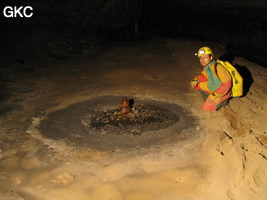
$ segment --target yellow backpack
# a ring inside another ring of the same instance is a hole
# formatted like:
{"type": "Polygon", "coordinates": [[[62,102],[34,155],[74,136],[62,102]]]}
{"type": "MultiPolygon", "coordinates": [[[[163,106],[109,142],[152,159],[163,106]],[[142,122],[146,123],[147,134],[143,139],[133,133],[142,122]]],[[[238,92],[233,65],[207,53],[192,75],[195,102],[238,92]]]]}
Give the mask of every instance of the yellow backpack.
{"type": "Polygon", "coordinates": [[[227,61],[225,61],[217,60],[216,62],[220,64],[225,68],[227,69],[230,74],[232,78],[232,87],[231,89],[232,93],[232,97],[239,97],[243,95],[243,79],[239,73],[236,68],[227,61]]]}

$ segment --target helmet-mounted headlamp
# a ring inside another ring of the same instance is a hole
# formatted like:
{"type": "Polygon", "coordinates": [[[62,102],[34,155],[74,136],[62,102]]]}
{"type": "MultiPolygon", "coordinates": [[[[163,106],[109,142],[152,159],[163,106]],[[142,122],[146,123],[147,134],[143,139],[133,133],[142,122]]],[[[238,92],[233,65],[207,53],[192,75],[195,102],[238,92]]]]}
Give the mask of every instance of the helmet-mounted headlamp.
{"type": "Polygon", "coordinates": [[[199,57],[205,55],[209,54],[207,55],[213,55],[213,54],[210,48],[208,47],[203,47],[199,49],[197,54],[196,52],[195,55],[199,57]]]}

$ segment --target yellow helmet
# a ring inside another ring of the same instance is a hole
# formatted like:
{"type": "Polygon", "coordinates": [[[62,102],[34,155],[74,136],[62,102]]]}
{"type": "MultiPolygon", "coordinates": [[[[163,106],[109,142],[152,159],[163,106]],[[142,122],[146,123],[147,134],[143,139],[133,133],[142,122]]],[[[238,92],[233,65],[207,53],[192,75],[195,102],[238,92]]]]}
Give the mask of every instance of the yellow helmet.
{"type": "Polygon", "coordinates": [[[208,47],[203,47],[199,49],[198,52],[199,53],[194,54],[198,56],[198,58],[203,55],[207,55],[208,54],[213,55],[213,54],[210,48],[208,47]]]}

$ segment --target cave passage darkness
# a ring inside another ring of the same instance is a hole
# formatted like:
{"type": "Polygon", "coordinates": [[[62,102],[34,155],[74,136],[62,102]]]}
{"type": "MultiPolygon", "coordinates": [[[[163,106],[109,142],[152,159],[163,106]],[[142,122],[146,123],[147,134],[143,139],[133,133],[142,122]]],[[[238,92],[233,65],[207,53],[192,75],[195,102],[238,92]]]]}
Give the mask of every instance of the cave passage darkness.
{"type": "MultiPolygon", "coordinates": [[[[65,56],[54,55],[54,49],[58,48],[68,53],[83,54],[85,48],[93,48],[100,41],[105,43],[109,41],[118,41],[148,39],[155,37],[180,38],[216,42],[223,44],[231,54],[244,57],[261,65],[267,68],[267,22],[267,0],[227,0],[223,1],[211,0],[170,0],[166,1],[158,0],[93,0],[89,1],[83,0],[78,1],[72,0],[52,0],[44,1],[32,0],[24,1],[13,0],[0,2],[1,10],[0,26],[1,30],[2,53],[3,57],[11,53],[7,50],[13,47],[20,46],[16,51],[23,51],[27,49],[35,54],[49,53],[53,56],[61,59],[65,56]],[[3,16],[3,11],[6,6],[30,6],[34,9],[32,18],[13,17],[7,18],[3,16]],[[34,47],[38,45],[38,52],[34,47]],[[85,39],[86,42],[80,42],[85,39]]],[[[13,58],[19,60],[24,60],[19,58],[13,58]]]]}
{"type": "Polygon", "coordinates": [[[0,0],[0,137],[0,195],[0,199],[40,199],[87,199],[143,200],[184,199],[228,199],[237,200],[266,199],[267,189],[267,172],[266,163],[267,155],[266,118],[267,106],[266,102],[267,34],[267,0],[56,0],[0,0]],[[202,44],[214,45],[214,50],[228,56],[245,78],[244,91],[245,98],[234,98],[228,107],[213,113],[202,111],[204,99],[190,87],[190,81],[202,68],[194,54],[202,44]],[[151,120],[146,124],[138,124],[116,127],[91,125],[96,116],[118,109],[123,96],[134,100],[134,107],[144,113],[156,117],[151,111],[158,111],[161,121],[151,120]],[[3,11],[6,6],[32,6],[33,17],[4,17],[3,11]],[[258,67],[256,63],[266,68],[258,67]]]}

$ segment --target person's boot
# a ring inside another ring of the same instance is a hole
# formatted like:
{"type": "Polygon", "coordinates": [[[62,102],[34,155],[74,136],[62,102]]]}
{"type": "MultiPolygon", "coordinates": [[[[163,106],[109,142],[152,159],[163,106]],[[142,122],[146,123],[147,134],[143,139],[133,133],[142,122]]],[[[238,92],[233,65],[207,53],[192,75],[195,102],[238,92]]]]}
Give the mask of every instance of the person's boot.
{"type": "Polygon", "coordinates": [[[224,101],[216,106],[216,111],[217,111],[221,108],[227,106],[229,102],[228,98],[227,100],[224,101]]]}

